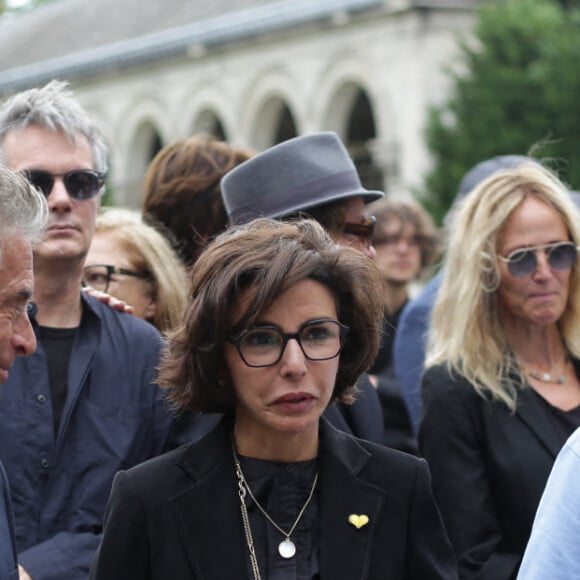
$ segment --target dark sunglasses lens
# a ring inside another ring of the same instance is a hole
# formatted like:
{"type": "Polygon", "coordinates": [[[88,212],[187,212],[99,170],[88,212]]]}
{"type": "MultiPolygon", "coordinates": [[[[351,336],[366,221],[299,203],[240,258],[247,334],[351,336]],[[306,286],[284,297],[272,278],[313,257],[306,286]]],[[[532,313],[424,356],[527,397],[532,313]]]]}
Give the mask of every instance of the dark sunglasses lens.
{"type": "Polygon", "coordinates": [[[366,224],[346,223],[343,228],[344,233],[345,233],[359,237],[369,239],[372,237],[374,230],[374,224],[366,224]]]}
{"type": "Polygon", "coordinates": [[[509,256],[508,269],[511,274],[518,277],[527,275],[535,269],[537,263],[534,251],[528,250],[519,250],[514,252],[509,256]]]}
{"type": "Polygon", "coordinates": [[[103,184],[103,180],[98,174],[87,171],[73,171],[65,175],[64,180],[65,186],[70,196],[75,199],[88,199],[94,197],[99,191],[103,184]]]}
{"type": "Polygon", "coordinates": [[[25,174],[28,180],[34,187],[42,192],[45,197],[49,196],[52,190],[54,183],[54,179],[50,173],[45,171],[26,171],[25,174]]]}
{"type": "Polygon", "coordinates": [[[550,266],[555,269],[562,270],[570,268],[575,262],[577,258],[577,252],[575,246],[572,244],[563,244],[555,246],[550,252],[548,259],[550,266]]]}

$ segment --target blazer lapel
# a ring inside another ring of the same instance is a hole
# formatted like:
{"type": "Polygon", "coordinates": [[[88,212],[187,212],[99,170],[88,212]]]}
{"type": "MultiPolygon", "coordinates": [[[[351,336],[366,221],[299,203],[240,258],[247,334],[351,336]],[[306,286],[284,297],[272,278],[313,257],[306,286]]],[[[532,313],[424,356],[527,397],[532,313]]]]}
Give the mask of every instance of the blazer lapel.
{"type": "Polygon", "coordinates": [[[555,428],[547,416],[538,399],[536,394],[531,387],[518,391],[518,399],[517,403],[516,414],[538,440],[542,446],[546,448],[551,455],[555,458],[562,446],[562,442],[555,428]]]}
{"type": "Polygon", "coordinates": [[[371,456],[351,437],[339,432],[322,420],[321,425],[321,450],[319,456],[320,486],[319,491],[320,519],[320,561],[321,577],[336,580],[362,580],[368,577],[369,569],[368,559],[375,533],[375,523],[381,520],[380,515],[384,508],[386,496],[385,491],[369,485],[357,476],[371,456]]]}
{"type": "Polygon", "coordinates": [[[230,449],[230,429],[228,420],[223,420],[219,428],[204,440],[190,447],[181,459],[179,465],[192,479],[191,487],[170,500],[174,507],[184,547],[197,578],[211,580],[215,578],[229,578],[244,579],[248,578],[248,550],[242,525],[237,481],[230,449]]]}

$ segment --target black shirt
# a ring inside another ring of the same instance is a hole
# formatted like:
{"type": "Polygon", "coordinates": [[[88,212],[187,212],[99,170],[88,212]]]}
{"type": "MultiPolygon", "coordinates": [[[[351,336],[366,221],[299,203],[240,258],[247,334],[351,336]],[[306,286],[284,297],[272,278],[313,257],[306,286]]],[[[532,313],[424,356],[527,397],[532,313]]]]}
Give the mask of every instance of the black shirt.
{"type": "MultiPolygon", "coordinates": [[[[319,537],[318,498],[316,488],[313,496],[290,538],[296,546],[296,554],[291,558],[283,558],[278,551],[278,545],[286,538],[266,518],[247,493],[246,502],[257,559],[262,578],[270,580],[319,580],[319,537]]],[[[286,532],[290,530],[310,494],[316,473],[317,465],[316,460],[288,463],[263,460],[254,458],[239,457],[241,468],[252,492],[262,507],[279,527],[286,532]]]]}
{"type": "Polygon", "coordinates": [[[38,326],[38,337],[46,354],[51,392],[51,397],[53,412],[53,419],[55,438],[57,434],[68,391],[68,371],[70,355],[78,328],[55,328],[38,326]]]}

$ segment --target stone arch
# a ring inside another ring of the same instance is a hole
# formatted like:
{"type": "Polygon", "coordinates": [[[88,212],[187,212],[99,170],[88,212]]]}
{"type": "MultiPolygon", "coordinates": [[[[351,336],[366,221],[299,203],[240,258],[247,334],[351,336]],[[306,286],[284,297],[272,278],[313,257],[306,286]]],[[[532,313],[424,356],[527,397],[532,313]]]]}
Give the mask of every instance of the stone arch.
{"type": "Polygon", "coordinates": [[[265,149],[275,144],[298,135],[295,118],[288,104],[280,96],[271,96],[264,101],[260,108],[260,112],[259,123],[255,124],[252,140],[253,146],[260,150],[265,149]]]}
{"type": "Polygon", "coordinates": [[[162,138],[156,127],[153,123],[145,121],[136,129],[126,157],[125,178],[122,191],[124,192],[122,203],[116,203],[116,205],[121,205],[132,208],[137,209],[141,207],[142,189],[143,181],[148,165],[163,146],[162,138]]]}
{"type": "Polygon", "coordinates": [[[208,133],[223,141],[228,141],[228,137],[224,126],[220,118],[213,110],[207,109],[201,111],[194,121],[192,128],[192,134],[199,133],[208,133]]]}
{"type": "Polygon", "coordinates": [[[320,128],[335,131],[345,143],[357,166],[363,183],[367,187],[373,189],[386,189],[391,176],[396,176],[397,170],[395,124],[390,113],[390,103],[382,94],[379,88],[380,83],[373,85],[373,79],[362,75],[365,68],[362,62],[354,54],[335,54],[331,65],[320,76],[321,80],[318,86],[318,98],[312,103],[320,128]],[[385,126],[389,127],[389,135],[385,135],[385,126]]]}
{"type": "Polygon", "coordinates": [[[167,123],[168,117],[161,102],[153,99],[149,99],[130,103],[120,115],[121,121],[117,123],[118,133],[115,140],[117,152],[117,165],[114,169],[113,194],[113,205],[135,208],[141,208],[141,194],[144,175],[150,162],[167,141],[167,123]]]}
{"type": "Polygon", "coordinates": [[[185,90],[184,96],[177,105],[178,114],[174,115],[175,129],[172,134],[176,135],[175,140],[184,138],[198,132],[208,132],[225,141],[229,141],[233,134],[232,127],[234,123],[231,117],[231,104],[224,97],[227,91],[213,80],[209,79],[203,79],[185,90]],[[204,88],[199,89],[200,85],[204,88]]]}
{"type": "Polygon", "coordinates": [[[299,104],[302,100],[298,97],[299,83],[287,70],[277,68],[264,71],[250,84],[250,88],[242,100],[246,107],[241,119],[246,120],[243,124],[243,129],[249,144],[258,150],[262,150],[282,141],[301,134],[303,114],[299,104]]]}

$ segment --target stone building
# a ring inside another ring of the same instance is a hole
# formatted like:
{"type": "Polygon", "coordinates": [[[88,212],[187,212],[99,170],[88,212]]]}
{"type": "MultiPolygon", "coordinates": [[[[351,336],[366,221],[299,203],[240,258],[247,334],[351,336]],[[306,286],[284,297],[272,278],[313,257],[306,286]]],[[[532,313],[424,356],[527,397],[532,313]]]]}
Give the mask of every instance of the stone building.
{"type": "Polygon", "coordinates": [[[99,119],[111,149],[109,185],[116,205],[139,207],[142,176],[152,156],[164,145],[198,131],[209,131],[229,141],[262,149],[292,136],[320,130],[334,130],[343,138],[367,186],[383,188],[394,195],[410,194],[420,186],[430,161],[423,139],[428,107],[444,100],[450,85],[444,67],[456,64],[459,37],[469,35],[474,19],[474,0],[55,0],[30,12],[0,17],[0,98],[29,87],[41,85],[53,78],[68,80],[84,106],[99,119]]]}

